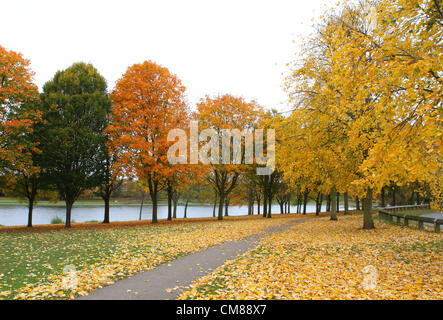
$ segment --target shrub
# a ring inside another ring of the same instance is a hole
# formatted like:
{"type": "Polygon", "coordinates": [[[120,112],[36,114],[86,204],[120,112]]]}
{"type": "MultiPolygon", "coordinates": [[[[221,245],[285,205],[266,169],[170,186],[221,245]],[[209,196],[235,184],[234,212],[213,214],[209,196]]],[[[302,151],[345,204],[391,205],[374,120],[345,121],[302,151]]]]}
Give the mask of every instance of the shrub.
{"type": "Polygon", "coordinates": [[[50,223],[53,224],[61,224],[65,222],[60,218],[58,216],[54,218],[53,218],[50,223]]]}

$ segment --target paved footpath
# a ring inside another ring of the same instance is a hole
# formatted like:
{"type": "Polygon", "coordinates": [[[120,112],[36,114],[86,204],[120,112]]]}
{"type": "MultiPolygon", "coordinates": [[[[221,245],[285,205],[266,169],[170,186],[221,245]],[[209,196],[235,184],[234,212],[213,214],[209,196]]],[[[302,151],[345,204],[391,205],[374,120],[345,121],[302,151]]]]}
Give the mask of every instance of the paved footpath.
{"type": "Polygon", "coordinates": [[[270,234],[288,229],[293,224],[308,220],[306,219],[295,219],[284,225],[275,227],[268,228],[265,232],[258,234],[236,241],[228,241],[201,251],[177,259],[160,265],[148,271],[137,274],[129,278],[120,280],[109,286],[104,287],[90,293],[86,296],[78,297],[77,300],[159,300],[176,299],[185,287],[189,286],[192,282],[211,272],[216,268],[222,265],[227,261],[257,246],[259,240],[270,234]],[[175,290],[167,290],[179,287],[175,290]]]}

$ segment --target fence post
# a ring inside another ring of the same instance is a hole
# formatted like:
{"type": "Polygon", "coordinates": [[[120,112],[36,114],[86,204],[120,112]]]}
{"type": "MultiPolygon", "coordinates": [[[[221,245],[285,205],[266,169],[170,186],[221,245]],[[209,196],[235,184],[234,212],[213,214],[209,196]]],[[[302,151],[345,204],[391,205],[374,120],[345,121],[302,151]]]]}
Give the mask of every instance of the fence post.
{"type": "Polygon", "coordinates": [[[404,219],[404,226],[408,227],[409,221],[408,217],[405,216],[404,219]]]}
{"type": "Polygon", "coordinates": [[[440,233],[440,224],[437,223],[437,220],[435,220],[434,225],[434,230],[436,233],[440,233]]]}
{"type": "Polygon", "coordinates": [[[420,230],[423,230],[424,229],[424,225],[423,221],[419,220],[418,222],[418,226],[420,230]]]}

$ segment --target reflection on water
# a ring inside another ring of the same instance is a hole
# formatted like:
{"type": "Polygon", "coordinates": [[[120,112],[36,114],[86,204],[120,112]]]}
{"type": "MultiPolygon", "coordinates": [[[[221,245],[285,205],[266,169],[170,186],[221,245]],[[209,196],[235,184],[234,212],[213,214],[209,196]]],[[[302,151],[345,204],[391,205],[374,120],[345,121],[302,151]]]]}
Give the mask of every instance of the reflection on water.
{"type": "MultiPolygon", "coordinates": [[[[17,225],[27,225],[27,206],[0,206],[0,225],[8,226],[17,225]]],[[[65,216],[65,207],[35,207],[33,217],[33,224],[49,224],[53,218],[58,217],[64,220],[65,216]]],[[[76,222],[84,222],[93,220],[102,221],[104,213],[104,207],[74,207],[72,210],[72,219],[76,222]]],[[[138,220],[139,216],[140,208],[133,206],[125,206],[117,207],[110,207],[110,221],[123,221],[138,220]]],[[[187,218],[206,217],[212,217],[212,206],[189,206],[187,212],[187,218]]],[[[248,208],[245,206],[240,207],[236,206],[229,206],[229,215],[235,216],[242,215],[247,215],[248,208]]],[[[142,214],[142,220],[150,220],[152,217],[152,206],[144,206],[142,214]]],[[[167,206],[158,206],[158,219],[167,219],[167,206]]],[[[184,206],[177,206],[177,218],[182,218],[184,213],[184,206]]],[[[272,205],[272,213],[280,213],[280,209],[279,205],[272,205]]],[[[315,212],[315,205],[310,203],[307,207],[307,212],[315,212]]],[[[296,212],[296,206],[291,206],[291,212],[296,212]]],[[[257,214],[257,206],[255,208],[254,214],[257,214]]],[[[325,206],[323,206],[322,210],[325,210],[325,206]]]]}

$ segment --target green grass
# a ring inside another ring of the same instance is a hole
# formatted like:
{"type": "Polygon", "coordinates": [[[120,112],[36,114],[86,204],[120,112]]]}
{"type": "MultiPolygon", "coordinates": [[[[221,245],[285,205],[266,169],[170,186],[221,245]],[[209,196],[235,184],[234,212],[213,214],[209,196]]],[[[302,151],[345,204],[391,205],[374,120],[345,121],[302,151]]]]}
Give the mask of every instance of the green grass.
{"type": "Polygon", "coordinates": [[[64,232],[26,233],[6,233],[0,234],[0,246],[2,249],[0,253],[0,272],[2,276],[0,279],[0,291],[12,291],[12,295],[5,298],[12,298],[15,290],[28,284],[34,283],[50,274],[61,272],[64,266],[71,264],[78,266],[84,263],[89,265],[100,260],[113,253],[116,248],[116,243],[114,239],[114,233],[99,231],[86,231],[76,232],[62,231],[64,232]]]}
{"type": "MultiPolygon", "coordinates": [[[[116,229],[94,230],[72,230],[37,232],[8,232],[0,233],[0,292],[9,291],[12,293],[2,298],[12,299],[19,288],[23,287],[27,284],[35,283],[51,274],[61,273],[65,266],[70,265],[82,268],[121,253],[123,250],[132,254],[143,254],[148,251],[152,252],[151,245],[136,242],[128,247],[128,243],[132,243],[137,237],[150,238],[156,236],[168,236],[180,232],[191,232],[197,228],[203,228],[203,224],[199,226],[187,225],[178,227],[174,226],[166,228],[152,228],[140,227],[116,229]]],[[[166,255],[160,248],[157,250],[159,255],[166,255]]],[[[171,259],[177,257],[167,257],[171,259]]]]}
{"type": "MultiPolygon", "coordinates": [[[[435,210],[425,209],[421,209],[423,210],[414,210],[399,212],[395,212],[395,214],[404,215],[420,216],[420,215],[428,213],[435,213],[435,210]]],[[[404,226],[403,222],[405,221],[401,220],[399,225],[397,222],[397,218],[393,216],[393,221],[386,220],[382,218],[379,216],[374,216],[374,219],[381,222],[392,225],[399,226],[404,226]]],[[[418,221],[413,220],[409,220],[408,227],[411,228],[415,228],[415,229],[419,227],[418,222],[418,221]]],[[[425,223],[423,231],[428,232],[434,232],[434,227],[431,225],[425,223]]]]}
{"type": "Polygon", "coordinates": [[[433,209],[419,209],[417,210],[409,210],[394,212],[395,214],[404,215],[419,216],[423,214],[431,213],[435,213],[437,212],[433,209]]]}
{"type": "Polygon", "coordinates": [[[63,224],[64,222],[62,219],[57,216],[58,217],[56,217],[52,219],[51,220],[50,224],[63,224]]]}

